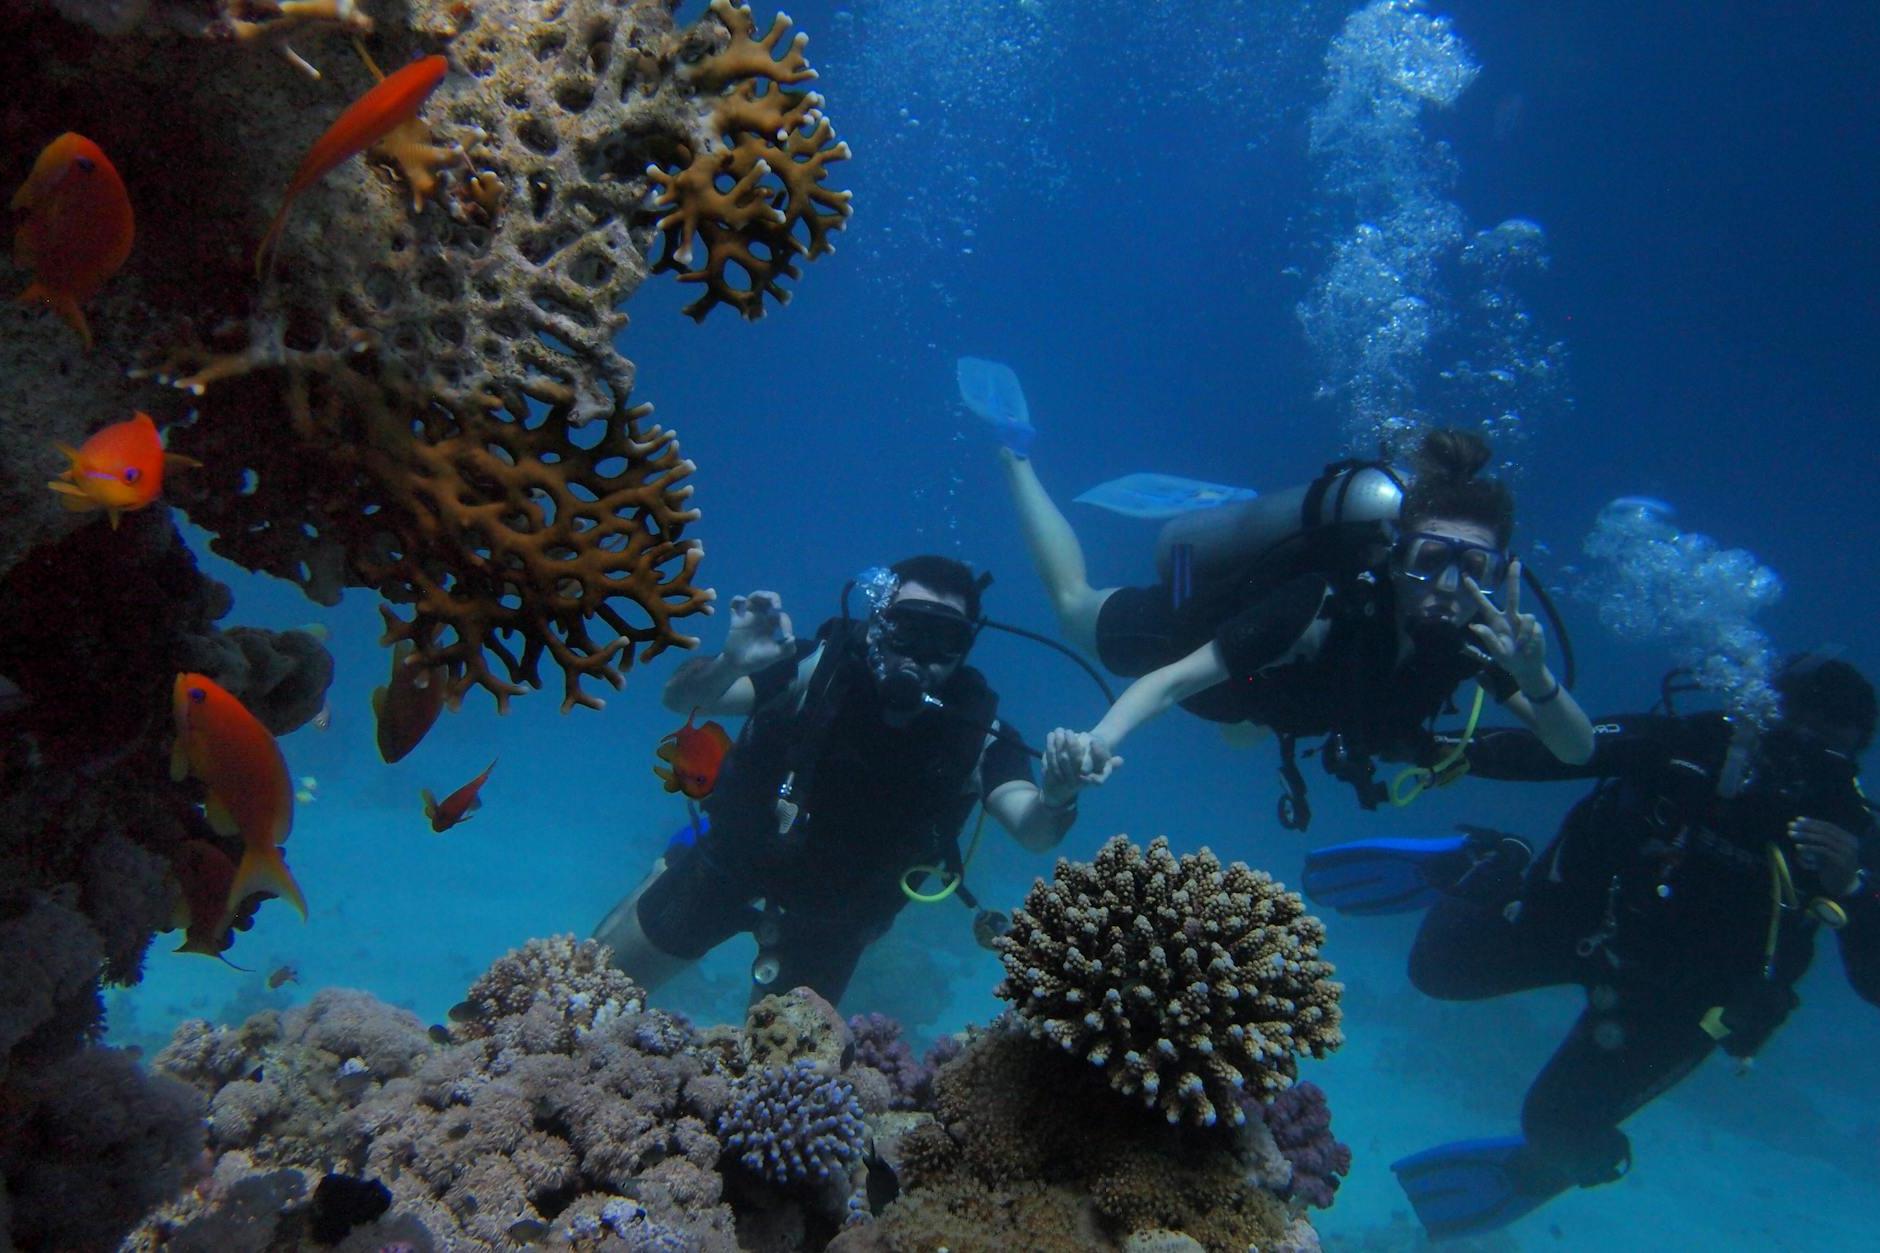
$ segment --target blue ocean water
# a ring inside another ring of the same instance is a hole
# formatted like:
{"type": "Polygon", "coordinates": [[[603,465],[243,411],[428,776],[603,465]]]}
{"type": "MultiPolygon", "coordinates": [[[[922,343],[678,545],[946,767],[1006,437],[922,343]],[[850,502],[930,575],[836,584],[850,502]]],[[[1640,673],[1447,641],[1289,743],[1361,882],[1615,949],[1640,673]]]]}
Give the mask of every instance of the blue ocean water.
{"type": "MultiPolygon", "coordinates": [[[[1679,584],[1618,585],[1581,551],[1607,500],[1632,493],[1670,501],[1680,528],[1753,553],[1785,590],[1750,623],[1779,652],[1830,643],[1873,675],[1880,591],[1857,559],[1880,551],[1873,498],[1880,175],[1871,159],[1880,12],[1869,5],[1408,4],[809,1],[792,6],[851,160],[836,171],[857,207],[835,255],[809,266],[790,304],[754,324],[679,316],[690,294],[657,275],[633,299],[622,348],[639,366],[638,390],[695,461],[705,578],[721,595],[775,589],[802,632],[834,613],[840,585],[863,567],[924,550],[955,555],[995,574],[988,613],[1053,631],[984,434],[958,400],[953,363],[965,354],[1011,364],[1029,398],[1040,475],[1061,503],[1102,479],[1151,470],[1270,490],[1303,481],[1398,412],[1499,418],[1522,506],[1518,545],[1563,595],[1589,712],[1643,709],[1684,638],[1625,639],[1611,629],[1613,597],[1675,594],[1679,584]],[[1477,237],[1508,220],[1538,224],[1547,264],[1486,254],[1526,234],[1477,237]]],[[[603,712],[558,716],[553,692],[524,698],[502,719],[477,695],[396,767],[378,762],[367,700],[388,669],[373,598],[354,591],[334,610],[204,556],[237,595],[233,621],[279,627],[322,622],[338,662],[331,725],[283,740],[292,773],[314,779],[287,850],[313,909],[308,924],[272,907],[229,954],[250,976],[195,956],[153,956],[146,984],[112,998],[114,1036],[151,1045],[184,1015],[229,1020],[329,985],[364,987],[437,1020],[492,957],[531,936],[591,929],[686,818],[651,773],[654,743],[678,723],[657,701],[677,654],[635,668],[603,712]],[[498,758],[476,818],[440,837],[422,821],[417,791],[452,789],[498,758]],[[270,993],[261,977],[286,962],[301,980],[270,993]]],[[[1856,1000],[1824,943],[1797,1015],[1744,1077],[1721,1058],[1631,1122],[1637,1165],[1622,1183],[1564,1197],[1482,1248],[1853,1247],[1880,1194],[1874,1009],[1856,1000]]],[[[1347,980],[1347,1048],[1308,1067],[1358,1160],[1333,1209],[1315,1217],[1330,1249],[1419,1247],[1387,1162],[1445,1138],[1514,1131],[1524,1089],[1577,1011],[1576,991],[1454,1007],[1421,999],[1402,976],[1414,919],[1332,920],[1329,953],[1347,980]]],[[[1581,788],[1464,784],[1400,814],[1366,815],[1323,782],[1309,837],[1276,826],[1273,748],[1232,749],[1209,724],[1173,713],[1132,739],[1117,778],[1089,797],[1061,852],[1083,858],[1116,831],[1212,849],[1294,880],[1305,848],[1364,835],[1434,834],[1467,819],[1547,838],[1581,788]]],[[[896,1012],[929,1037],[996,1013],[997,959],[973,945],[964,908],[914,906],[866,962],[843,1009],[896,1012]]],[[[1025,642],[989,634],[973,655],[1026,735],[1095,723],[1103,700],[1075,667],[1025,642]]],[[[1099,584],[1147,581],[1155,527],[1068,504],[1099,584]]],[[[707,1021],[739,1014],[751,948],[729,944],[668,998],[707,1021]]],[[[1050,863],[992,837],[971,872],[980,897],[1010,906],[1050,863]]],[[[723,642],[724,614],[692,622],[708,650],[723,642]]]]}

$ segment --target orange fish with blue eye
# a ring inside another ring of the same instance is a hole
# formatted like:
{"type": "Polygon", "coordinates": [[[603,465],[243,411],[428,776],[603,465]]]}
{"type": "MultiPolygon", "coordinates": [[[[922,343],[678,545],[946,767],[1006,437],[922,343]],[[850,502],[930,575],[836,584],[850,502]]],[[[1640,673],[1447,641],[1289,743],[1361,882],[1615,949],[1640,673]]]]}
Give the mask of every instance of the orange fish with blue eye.
{"type": "Polygon", "coordinates": [[[14,264],[33,273],[33,280],[18,299],[23,304],[47,306],[79,334],[87,351],[94,342],[82,308],[129,257],[135,232],[133,211],[121,176],[100,148],[84,136],[69,132],[55,139],[39,156],[27,180],[12,197],[9,208],[24,215],[14,235],[14,264]]]}
{"type": "Polygon", "coordinates": [[[159,497],[166,471],[201,465],[194,459],[165,452],[154,421],[146,414],[138,411],[132,419],[112,424],[91,435],[78,450],[61,443],[56,446],[72,464],[47,486],[59,494],[65,509],[76,512],[105,510],[115,530],[123,513],[143,509],[159,497]]]}
{"type": "Polygon", "coordinates": [[[421,790],[424,812],[435,833],[443,833],[466,819],[481,806],[479,791],[493,771],[496,761],[492,760],[489,766],[478,776],[453,792],[442,802],[437,801],[429,789],[421,790]]]}
{"type": "Polygon", "coordinates": [[[709,796],[715,786],[724,761],[732,746],[731,739],[722,726],[713,720],[701,726],[694,727],[695,708],[684,726],[662,738],[655,754],[668,766],[655,766],[652,771],[664,781],[666,792],[679,792],[693,800],[701,800],[709,796]]]}
{"type": "Polygon", "coordinates": [[[293,788],[284,759],[272,733],[234,696],[203,674],[179,673],[173,685],[173,713],[176,735],[171,756],[171,775],[178,782],[191,775],[207,785],[205,811],[211,827],[220,835],[239,835],[245,847],[226,896],[226,911],[232,916],[245,898],[258,892],[283,897],[306,919],[305,897],[287,867],[279,847],[288,838],[294,814],[293,788]]]}
{"type": "Polygon", "coordinates": [[[441,55],[428,55],[387,76],[358,99],[316,140],[299,165],[255,258],[258,279],[270,268],[271,257],[294,199],[344,162],[382,140],[393,131],[416,117],[419,109],[448,73],[448,61],[441,55]]]}

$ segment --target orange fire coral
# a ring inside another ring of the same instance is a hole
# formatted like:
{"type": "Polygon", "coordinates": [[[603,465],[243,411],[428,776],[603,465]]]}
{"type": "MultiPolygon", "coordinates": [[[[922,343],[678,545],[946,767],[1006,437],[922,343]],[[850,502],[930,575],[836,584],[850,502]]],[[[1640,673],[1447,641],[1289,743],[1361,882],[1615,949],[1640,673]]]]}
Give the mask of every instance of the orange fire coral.
{"type": "Polygon", "coordinates": [[[719,96],[697,148],[682,144],[676,171],[648,167],[647,174],[660,189],[653,204],[666,211],[656,224],[667,245],[654,272],[678,271],[680,282],[704,284],[705,290],[684,312],[700,321],[718,304],[728,304],[751,320],[763,316],[765,294],[784,304],[790,297],[780,280],[801,277],[794,258],[814,259],[834,250],[828,235],[846,226],[852,193],[825,188],[829,165],[851,155],[821,111],[822,96],[784,89],[815,78],[801,51],[807,37],[798,33],[780,58],[775,50],[790,28],[789,18],[779,14],[760,40],[749,8],[715,0],[710,9],[729,34],[729,44],[717,52],[696,55],[678,70],[679,79],[697,93],[719,96]],[[703,241],[706,256],[694,269],[695,241],[703,241]]]}

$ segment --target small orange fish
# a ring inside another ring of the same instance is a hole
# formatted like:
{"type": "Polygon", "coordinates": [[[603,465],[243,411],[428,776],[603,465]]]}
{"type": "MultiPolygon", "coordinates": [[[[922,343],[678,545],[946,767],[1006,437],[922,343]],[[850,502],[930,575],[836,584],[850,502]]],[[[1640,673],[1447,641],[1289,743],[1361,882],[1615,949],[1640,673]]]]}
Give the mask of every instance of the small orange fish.
{"type": "Polygon", "coordinates": [[[269,975],[266,981],[268,989],[278,989],[288,983],[299,983],[299,978],[297,968],[290,964],[281,966],[269,975]]]}
{"type": "Polygon", "coordinates": [[[446,678],[443,667],[426,668],[408,664],[408,659],[416,650],[412,641],[402,639],[393,649],[391,676],[388,684],[375,688],[370,702],[375,716],[377,745],[383,761],[389,764],[399,761],[417,746],[437,720],[445,700],[446,678]]]}
{"type": "Polygon", "coordinates": [[[29,176],[10,201],[10,208],[25,215],[14,236],[14,263],[33,272],[33,280],[19,298],[20,303],[45,305],[77,332],[88,351],[94,342],[82,308],[129,257],[134,235],[134,216],[121,176],[102,150],[86,137],[69,131],[56,139],[39,155],[29,176]]]}
{"type": "Polygon", "coordinates": [[[115,530],[123,513],[145,508],[160,495],[166,471],[200,466],[194,459],[165,452],[155,424],[149,416],[139,410],[133,418],[107,426],[91,435],[78,450],[62,443],[56,445],[72,464],[47,486],[61,495],[61,502],[69,512],[104,510],[115,530]]]}
{"type": "Polygon", "coordinates": [[[215,845],[202,839],[183,842],[172,859],[172,872],[180,889],[169,929],[183,929],[185,939],[176,951],[200,954],[220,958],[233,941],[231,926],[233,919],[228,902],[236,871],[235,863],[215,845]]]}
{"type": "Polygon", "coordinates": [[[294,199],[338,166],[378,142],[397,127],[415,117],[420,107],[448,72],[448,61],[441,55],[429,55],[385,77],[346,109],[310,148],[294,174],[280,206],[258,250],[256,260],[257,278],[269,268],[271,255],[294,199]]]}
{"type": "Polygon", "coordinates": [[[429,790],[421,790],[425,816],[430,822],[434,832],[441,833],[467,819],[482,804],[477,793],[490,776],[496,763],[493,759],[489,766],[478,776],[453,792],[440,804],[429,790]]]}
{"type": "Polygon", "coordinates": [[[227,895],[227,911],[232,914],[246,897],[259,891],[286,898],[305,919],[307,911],[304,895],[285,864],[279,847],[288,837],[294,814],[293,788],[283,756],[272,734],[232,695],[204,675],[181,672],[173,685],[173,712],[177,736],[171,755],[171,776],[178,781],[193,775],[207,786],[206,814],[212,828],[223,835],[240,834],[245,848],[227,895]]]}
{"type": "Polygon", "coordinates": [[[669,766],[655,766],[652,771],[663,780],[667,792],[681,792],[690,799],[701,800],[710,795],[733,741],[719,723],[711,720],[699,727],[693,727],[695,708],[684,726],[662,738],[655,754],[669,766]]]}

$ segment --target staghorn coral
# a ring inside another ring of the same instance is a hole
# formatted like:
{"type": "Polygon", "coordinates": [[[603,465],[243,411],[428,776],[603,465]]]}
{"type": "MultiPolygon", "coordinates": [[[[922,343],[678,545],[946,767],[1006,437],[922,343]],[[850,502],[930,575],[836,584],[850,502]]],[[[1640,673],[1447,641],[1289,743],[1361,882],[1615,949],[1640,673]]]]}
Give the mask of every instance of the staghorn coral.
{"type": "Polygon", "coordinates": [[[780,14],[760,39],[749,7],[713,0],[710,9],[730,37],[723,49],[707,54],[686,49],[676,76],[690,89],[716,101],[699,141],[680,147],[676,171],[649,165],[647,175],[659,187],[652,204],[665,211],[655,227],[665,235],[665,250],[654,272],[678,272],[680,282],[702,284],[705,290],[684,312],[701,322],[718,304],[728,304],[749,320],[763,317],[766,295],[782,304],[790,298],[780,280],[801,277],[795,258],[813,259],[835,251],[828,235],[847,226],[852,194],[823,187],[829,164],[851,155],[821,111],[820,94],[785,90],[816,78],[802,51],[808,36],[797,34],[778,57],[776,48],[790,31],[790,18],[780,14]],[[694,268],[695,244],[703,242],[705,255],[694,268]]]}
{"type": "Polygon", "coordinates": [[[800,1060],[786,1066],[754,1070],[733,1083],[730,1102],[718,1119],[718,1131],[728,1151],[745,1170],[771,1183],[787,1187],[843,1181],[845,1193],[848,1170],[862,1155],[864,1134],[863,1113],[849,1080],[827,1075],[812,1061],[800,1060]]]}
{"type": "Polygon", "coordinates": [[[1318,957],[1325,931],[1298,896],[1240,862],[1224,868],[1207,849],[1176,857],[1160,837],[1144,851],[1119,834],[1088,864],[1059,859],[1051,882],[1037,881],[999,946],[1006,976],[996,991],[1015,1005],[1029,1032],[1104,1070],[1112,1087],[1177,1120],[1212,1126],[1223,1114],[1239,1123],[1241,1091],[1277,1092],[1293,1081],[1297,1054],[1321,1057],[1341,1044],[1339,994],[1331,965],[1318,957]]]}

